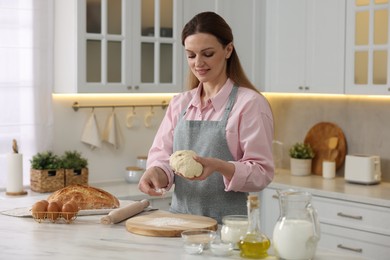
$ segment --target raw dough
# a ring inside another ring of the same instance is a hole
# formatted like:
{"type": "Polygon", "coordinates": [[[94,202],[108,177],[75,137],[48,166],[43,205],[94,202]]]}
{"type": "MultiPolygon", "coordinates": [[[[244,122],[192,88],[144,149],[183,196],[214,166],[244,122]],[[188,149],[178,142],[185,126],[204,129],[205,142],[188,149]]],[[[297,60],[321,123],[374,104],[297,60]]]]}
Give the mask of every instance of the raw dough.
{"type": "Polygon", "coordinates": [[[170,157],[170,165],[174,171],[188,178],[190,178],[197,177],[201,175],[203,171],[203,166],[192,158],[197,155],[194,151],[190,150],[180,150],[173,153],[170,157]]]}

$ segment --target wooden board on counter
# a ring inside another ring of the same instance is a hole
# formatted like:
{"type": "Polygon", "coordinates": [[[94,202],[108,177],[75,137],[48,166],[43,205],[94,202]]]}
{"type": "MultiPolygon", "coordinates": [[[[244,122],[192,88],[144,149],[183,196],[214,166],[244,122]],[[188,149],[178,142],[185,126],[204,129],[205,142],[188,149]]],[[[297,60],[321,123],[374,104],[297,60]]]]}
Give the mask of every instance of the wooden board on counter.
{"type": "Polygon", "coordinates": [[[190,229],[202,229],[217,230],[218,225],[216,220],[208,217],[195,215],[183,214],[176,214],[160,210],[155,211],[145,212],[131,218],[126,221],[126,228],[129,232],[141,235],[159,237],[180,237],[182,231],[190,229]]]}
{"type": "Polygon", "coordinates": [[[308,132],[305,138],[304,142],[310,144],[313,149],[315,153],[312,163],[312,173],[316,175],[322,175],[322,162],[325,160],[334,160],[336,164],[336,170],[342,166],[344,162],[347,150],[347,145],[345,137],[342,129],[333,123],[327,122],[320,122],[312,127],[308,132]],[[337,145],[334,150],[330,150],[328,146],[330,137],[337,137],[337,145]]]}

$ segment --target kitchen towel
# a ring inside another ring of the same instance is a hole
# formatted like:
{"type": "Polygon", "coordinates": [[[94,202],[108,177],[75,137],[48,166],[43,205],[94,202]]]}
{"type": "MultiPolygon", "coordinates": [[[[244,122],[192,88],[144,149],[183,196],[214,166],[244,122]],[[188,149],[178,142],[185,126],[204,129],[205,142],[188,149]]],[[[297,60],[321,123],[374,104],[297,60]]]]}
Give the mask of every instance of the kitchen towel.
{"type": "Polygon", "coordinates": [[[117,122],[115,110],[113,109],[112,113],[111,114],[108,118],[106,122],[105,128],[102,135],[102,139],[103,141],[108,143],[115,147],[118,150],[119,146],[122,141],[122,136],[118,122],[117,122]]]}
{"type": "Polygon", "coordinates": [[[101,141],[98,126],[97,124],[95,114],[93,109],[90,115],[84,128],[83,133],[81,139],[82,142],[90,146],[90,147],[93,151],[95,148],[99,148],[101,145],[101,141]]]}

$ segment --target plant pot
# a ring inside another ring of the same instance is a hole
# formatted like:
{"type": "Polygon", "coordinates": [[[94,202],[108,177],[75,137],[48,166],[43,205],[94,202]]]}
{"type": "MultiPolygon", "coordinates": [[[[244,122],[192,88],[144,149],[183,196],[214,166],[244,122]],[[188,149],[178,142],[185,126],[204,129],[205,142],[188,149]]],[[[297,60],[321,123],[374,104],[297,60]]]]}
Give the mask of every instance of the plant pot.
{"type": "Polygon", "coordinates": [[[65,177],[64,169],[50,170],[41,170],[31,169],[30,172],[30,186],[32,191],[41,193],[52,192],[53,192],[64,187],[65,182],[63,181],[65,180],[64,175],[65,177]]]}
{"type": "Polygon", "coordinates": [[[312,159],[302,159],[290,158],[290,167],[291,175],[298,176],[306,176],[311,175],[311,171],[312,159]]]}
{"type": "Polygon", "coordinates": [[[74,169],[65,169],[65,186],[74,185],[74,184],[87,185],[88,183],[88,175],[89,171],[88,168],[84,168],[76,170],[74,169]]]}

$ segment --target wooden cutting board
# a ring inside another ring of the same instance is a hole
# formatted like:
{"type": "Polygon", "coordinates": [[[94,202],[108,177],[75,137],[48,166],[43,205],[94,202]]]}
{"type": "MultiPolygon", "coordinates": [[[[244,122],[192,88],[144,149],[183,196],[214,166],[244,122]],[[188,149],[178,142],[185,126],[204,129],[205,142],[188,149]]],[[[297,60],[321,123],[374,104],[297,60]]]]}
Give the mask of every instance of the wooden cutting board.
{"type": "Polygon", "coordinates": [[[147,236],[162,237],[180,237],[182,231],[190,229],[207,229],[216,231],[218,227],[217,221],[209,217],[185,214],[176,214],[160,210],[155,211],[145,212],[131,218],[126,221],[126,228],[129,232],[133,233],[147,236]]]}
{"type": "Polygon", "coordinates": [[[344,162],[347,150],[347,145],[345,137],[342,129],[333,123],[327,122],[320,122],[312,127],[308,132],[305,138],[304,142],[309,143],[315,152],[315,156],[312,161],[312,173],[316,175],[322,175],[322,162],[325,160],[329,160],[329,153],[328,142],[329,138],[334,137],[338,137],[338,143],[335,149],[337,154],[335,158],[336,170],[342,166],[344,162]]]}

